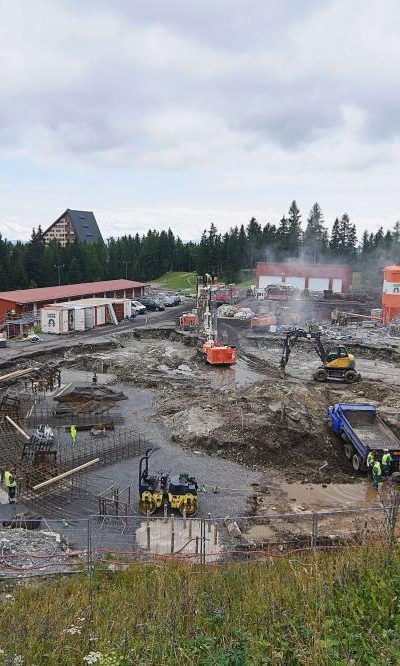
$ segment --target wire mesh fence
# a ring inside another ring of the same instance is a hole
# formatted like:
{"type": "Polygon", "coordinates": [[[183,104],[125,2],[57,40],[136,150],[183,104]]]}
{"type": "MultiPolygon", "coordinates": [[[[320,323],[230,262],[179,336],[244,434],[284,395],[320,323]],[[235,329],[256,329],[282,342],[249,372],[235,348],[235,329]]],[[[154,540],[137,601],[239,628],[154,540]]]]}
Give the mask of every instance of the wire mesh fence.
{"type": "Polygon", "coordinates": [[[3,521],[0,530],[0,576],[6,578],[84,571],[90,574],[97,565],[115,570],[135,562],[178,560],[189,564],[244,563],[272,557],[283,557],[296,553],[312,553],[318,550],[329,550],[378,543],[396,544],[400,536],[397,504],[382,507],[340,511],[293,514],[275,514],[259,516],[226,518],[188,518],[166,513],[160,516],[122,515],[92,515],[88,518],[47,520],[39,517],[23,518],[16,517],[3,521]]]}

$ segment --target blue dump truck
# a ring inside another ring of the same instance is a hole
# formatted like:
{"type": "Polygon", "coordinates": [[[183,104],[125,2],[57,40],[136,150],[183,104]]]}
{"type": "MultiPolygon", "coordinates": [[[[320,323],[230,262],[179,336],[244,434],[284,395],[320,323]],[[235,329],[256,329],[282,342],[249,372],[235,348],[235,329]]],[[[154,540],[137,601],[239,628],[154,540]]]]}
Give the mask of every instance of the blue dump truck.
{"type": "Polygon", "coordinates": [[[367,471],[366,463],[368,454],[371,450],[375,452],[375,458],[380,461],[385,447],[389,450],[393,458],[392,471],[399,471],[400,451],[400,440],[380,418],[374,405],[366,404],[338,403],[328,408],[328,415],[330,416],[332,429],[336,434],[340,435],[344,442],[344,455],[352,464],[355,471],[367,471]]]}

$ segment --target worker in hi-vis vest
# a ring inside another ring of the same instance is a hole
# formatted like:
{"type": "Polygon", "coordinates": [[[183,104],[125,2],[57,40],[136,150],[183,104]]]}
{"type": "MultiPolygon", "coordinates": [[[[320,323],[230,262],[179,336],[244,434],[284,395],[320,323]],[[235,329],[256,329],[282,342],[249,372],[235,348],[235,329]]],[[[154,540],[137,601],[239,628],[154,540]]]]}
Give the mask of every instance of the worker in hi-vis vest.
{"type": "Polygon", "coordinates": [[[2,474],[2,482],[5,488],[8,493],[9,503],[14,503],[15,501],[16,489],[17,485],[15,477],[13,473],[5,469],[2,474]]]}
{"type": "Polygon", "coordinates": [[[72,437],[72,442],[73,446],[76,442],[77,432],[76,426],[74,425],[72,425],[70,429],[71,439],[72,437]]]}

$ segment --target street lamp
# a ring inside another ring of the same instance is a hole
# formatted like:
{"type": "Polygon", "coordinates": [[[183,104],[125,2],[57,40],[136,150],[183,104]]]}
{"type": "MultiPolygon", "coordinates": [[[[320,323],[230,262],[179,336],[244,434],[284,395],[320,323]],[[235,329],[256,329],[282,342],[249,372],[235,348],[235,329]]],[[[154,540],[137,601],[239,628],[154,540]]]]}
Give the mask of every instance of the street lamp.
{"type": "Polygon", "coordinates": [[[56,268],[58,272],[58,286],[62,285],[61,284],[61,276],[60,278],[61,273],[61,269],[64,269],[65,267],[65,265],[63,264],[61,265],[54,265],[54,268],[56,268]]]}
{"type": "Polygon", "coordinates": [[[128,273],[128,266],[129,262],[126,260],[122,262],[125,266],[125,279],[127,279],[128,273]]]}

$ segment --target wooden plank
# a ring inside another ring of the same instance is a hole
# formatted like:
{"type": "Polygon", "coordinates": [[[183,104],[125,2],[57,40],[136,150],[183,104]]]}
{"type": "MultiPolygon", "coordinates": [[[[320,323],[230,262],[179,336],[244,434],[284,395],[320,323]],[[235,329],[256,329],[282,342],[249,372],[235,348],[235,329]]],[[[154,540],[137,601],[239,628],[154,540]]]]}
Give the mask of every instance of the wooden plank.
{"type": "Polygon", "coordinates": [[[7,415],[6,414],[6,419],[22,436],[28,441],[30,440],[30,436],[16,423],[7,415]]]}
{"type": "MultiPolygon", "coordinates": [[[[93,428],[100,430],[104,429],[112,431],[114,430],[115,426],[113,422],[109,423],[97,423],[79,424],[75,424],[77,431],[85,431],[90,430],[93,428]]],[[[64,431],[69,432],[72,425],[64,425],[64,431]]]]}
{"type": "Polygon", "coordinates": [[[63,394],[66,390],[70,388],[72,384],[70,383],[60,388],[53,394],[53,398],[55,398],[63,394]]]}
{"type": "Polygon", "coordinates": [[[97,458],[90,461],[68,471],[56,476],[49,479],[36,485],[31,489],[38,490],[47,486],[55,482],[63,479],[99,462],[100,458],[97,458]]]}
{"type": "Polygon", "coordinates": [[[28,368],[26,369],[13,371],[13,372],[0,376],[0,382],[15,378],[15,379],[23,376],[33,371],[33,368],[28,368]]]}

